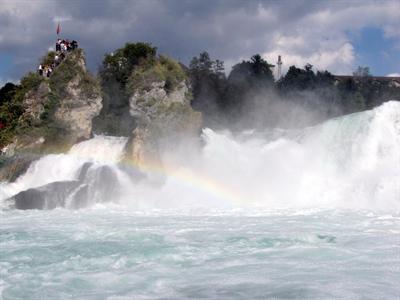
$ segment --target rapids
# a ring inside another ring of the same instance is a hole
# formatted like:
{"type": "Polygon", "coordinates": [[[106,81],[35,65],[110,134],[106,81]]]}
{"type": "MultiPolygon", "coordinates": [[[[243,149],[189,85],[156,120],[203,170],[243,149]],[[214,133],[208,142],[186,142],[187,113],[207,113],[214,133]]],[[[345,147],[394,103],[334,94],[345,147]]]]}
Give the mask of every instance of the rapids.
{"type": "Polygon", "coordinates": [[[74,210],[58,209],[50,210],[0,211],[0,299],[222,299],[399,299],[400,258],[399,253],[400,215],[360,212],[304,210],[289,211],[285,210],[269,211],[230,210],[185,213],[177,212],[140,213],[116,207],[97,204],[89,209],[74,210]]]}
{"type": "Polygon", "coordinates": [[[67,154],[48,155],[31,164],[28,170],[13,183],[1,183],[0,191],[0,299],[322,299],[399,299],[400,257],[400,102],[391,101],[373,110],[333,119],[314,127],[290,131],[277,129],[260,132],[251,131],[235,134],[204,129],[202,137],[204,143],[201,149],[186,147],[164,155],[162,165],[135,166],[122,161],[127,138],[98,136],[74,146],[67,154]]]}

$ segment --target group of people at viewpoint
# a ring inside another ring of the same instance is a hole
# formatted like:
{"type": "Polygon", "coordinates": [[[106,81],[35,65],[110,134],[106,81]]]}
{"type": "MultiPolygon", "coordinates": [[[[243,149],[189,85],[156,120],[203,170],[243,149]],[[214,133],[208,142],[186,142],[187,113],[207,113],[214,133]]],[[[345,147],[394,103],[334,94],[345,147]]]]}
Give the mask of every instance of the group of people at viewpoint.
{"type": "Polygon", "coordinates": [[[68,39],[57,39],[56,46],[56,52],[54,57],[54,61],[49,65],[44,65],[40,64],[38,68],[38,75],[46,77],[50,77],[54,69],[63,61],[66,56],[67,52],[73,51],[74,50],[78,48],[78,42],[74,40],[70,42],[68,39]]]}
{"type": "Polygon", "coordinates": [[[74,40],[70,42],[68,39],[64,40],[58,39],[56,43],[56,52],[65,52],[77,49],[78,48],[78,44],[77,41],[74,40]]]}

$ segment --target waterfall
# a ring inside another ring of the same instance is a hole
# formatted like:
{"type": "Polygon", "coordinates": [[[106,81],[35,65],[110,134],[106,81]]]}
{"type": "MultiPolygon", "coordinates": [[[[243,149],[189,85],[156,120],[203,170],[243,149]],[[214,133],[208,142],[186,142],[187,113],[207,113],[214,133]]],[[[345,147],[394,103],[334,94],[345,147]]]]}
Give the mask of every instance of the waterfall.
{"type": "Polygon", "coordinates": [[[2,185],[2,191],[3,199],[13,195],[17,208],[40,208],[47,209],[59,206],[71,208],[78,208],[98,202],[112,201],[112,198],[118,194],[120,178],[122,173],[117,166],[122,156],[127,139],[122,137],[96,136],[90,140],[79,143],[73,146],[67,154],[47,155],[32,163],[26,172],[13,183],[2,185]]]}
{"type": "Polygon", "coordinates": [[[135,209],[161,208],[232,207],[309,207],[400,210],[400,102],[390,101],[372,110],[353,114],[329,120],[316,126],[294,131],[276,129],[235,135],[225,132],[215,132],[210,129],[203,129],[204,146],[196,156],[179,152],[172,165],[166,158],[162,167],[145,170],[148,178],[134,178],[132,170],[138,171],[135,166],[122,166],[120,162],[127,139],[118,137],[97,136],[90,140],[77,144],[66,154],[48,155],[33,163],[26,172],[14,183],[0,185],[0,201],[14,200],[18,208],[40,208],[47,209],[59,206],[70,208],[82,208],[97,203],[116,202],[135,209]],[[153,175],[161,176],[163,181],[156,184],[150,180],[153,175]]]}

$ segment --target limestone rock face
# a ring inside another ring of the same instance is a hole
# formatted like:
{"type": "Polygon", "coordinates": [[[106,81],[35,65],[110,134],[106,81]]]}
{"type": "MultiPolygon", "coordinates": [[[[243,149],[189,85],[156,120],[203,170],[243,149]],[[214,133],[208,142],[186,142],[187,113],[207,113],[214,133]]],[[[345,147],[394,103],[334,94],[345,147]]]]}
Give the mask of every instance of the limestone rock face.
{"type": "Polygon", "coordinates": [[[24,173],[28,168],[31,162],[38,158],[38,154],[37,152],[41,147],[46,140],[42,137],[38,137],[40,138],[29,140],[25,140],[19,141],[17,137],[12,143],[1,149],[0,158],[0,181],[7,181],[12,182],[16,180],[18,176],[24,173]]]}
{"type": "Polygon", "coordinates": [[[155,82],[151,83],[151,89],[142,91],[135,91],[131,97],[129,102],[130,106],[130,114],[135,117],[146,116],[150,114],[154,113],[154,104],[158,103],[162,103],[166,105],[173,103],[189,104],[189,100],[187,96],[188,92],[188,88],[185,81],[180,82],[175,89],[168,93],[166,90],[166,84],[165,80],[160,82],[155,82]]]}
{"type": "Polygon", "coordinates": [[[65,143],[68,147],[81,140],[90,138],[92,131],[92,120],[99,114],[102,107],[102,102],[101,89],[97,80],[87,72],[85,62],[83,50],[79,49],[67,54],[66,58],[55,68],[53,73],[49,78],[45,78],[36,90],[27,92],[24,99],[24,105],[25,111],[21,119],[25,122],[28,130],[34,125],[37,130],[32,134],[36,140],[41,135],[45,140],[44,144],[53,143],[65,143]],[[60,141],[52,141],[58,137],[60,141]]]}
{"type": "Polygon", "coordinates": [[[5,181],[12,182],[14,181],[27,170],[31,162],[35,159],[33,156],[27,155],[14,155],[16,156],[6,157],[2,157],[3,160],[0,165],[0,181],[5,181]]]}
{"type": "Polygon", "coordinates": [[[66,125],[70,133],[76,141],[90,138],[92,130],[92,122],[93,118],[99,115],[102,107],[102,98],[100,94],[87,95],[80,86],[82,79],[80,75],[77,75],[74,79],[69,82],[66,89],[67,95],[62,101],[55,112],[55,119],[61,123],[66,125]]]}
{"type": "Polygon", "coordinates": [[[187,85],[184,80],[178,84],[173,90],[167,90],[165,80],[151,83],[151,88],[147,90],[135,91],[130,98],[130,114],[138,119],[138,125],[132,133],[131,140],[128,144],[127,153],[127,157],[137,165],[142,166],[157,164],[158,165],[162,164],[161,159],[161,155],[162,151],[170,150],[189,139],[196,138],[199,136],[202,124],[202,118],[201,113],[195,111],[191,108],[187,85]]]}
{"type": "Polygon", "coordinates": [[[41,116],[45,111],[45,104],[47,101],[47,97],[50,91],[49,83],[45,81],[41,83],[36,91],[29,91],[26,95],[23,102],[23,106],[25,110],[24,115],[23,113],[23,118],[29,118],[32,120],[39,121],[41,116]]]}

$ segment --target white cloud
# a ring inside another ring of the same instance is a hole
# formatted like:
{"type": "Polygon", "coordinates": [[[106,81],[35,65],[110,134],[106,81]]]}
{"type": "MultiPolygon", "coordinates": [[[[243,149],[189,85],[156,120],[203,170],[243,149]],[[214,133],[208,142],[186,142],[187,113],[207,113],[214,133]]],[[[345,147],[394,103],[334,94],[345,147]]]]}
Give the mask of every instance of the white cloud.
{"type": "Polygon", "coordinates": [[[11,75],[16,77],[33,68],[38,59],[53,41],[55,37],[55,28],[54,23],[60,21],[62,34],[78,40],[85,49],[93,70],[100,62],[104,53],[121,46],[128,41],[148,41],[159,47],[161,51],[187,62],[195,55],[204,50],[209,51],[213,58],[223,59],[228,67],[257,53],[262,53],[270,62],[275,62],[278,54],[283,55],[284,69],[293,64],[303,67],[305,63],[311,63],[318,69],[327,69],[334,73],[349,74],[355,68],[357,61],[357,53],[350,38],[365,27],[377,27],[383,30],[385,37],[400,45],[400,1],[284,1],[200,1],[163,0],[129,1],[110,0],[96,1],[62,1],[42,0],[28,1],[0,0],[0,52],[12,53],[16,56],[14,68],[11,75]]]}
{"type": "Polygon", "coordinates": [[[390,74],[385,75],[388,77],[400,77],[400,73],[392,73],[390,74]]]}
{"type": "Polygon", "coordinates": [[[284,45],[280,50],[276,50],[264,53],[262,57],[266,58],[268,62],[276,62],[278,55],[282,55],[283,66],[282,68],[285,73],[290,66],[295,65],[299,67],[304,67],[307,63],[311,63],[314,67],[314,69],[321,70],[328,70],[336,74],[350,74],[353,69],[355,58],[355,54],[353,46],[349,43],[347,43],[330,50],[321,50],[315,53],[312,53],[300,55],[290,51],[286,52],[284,45]]]}

